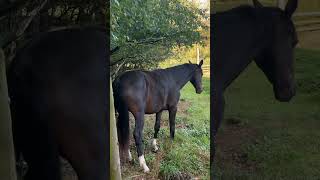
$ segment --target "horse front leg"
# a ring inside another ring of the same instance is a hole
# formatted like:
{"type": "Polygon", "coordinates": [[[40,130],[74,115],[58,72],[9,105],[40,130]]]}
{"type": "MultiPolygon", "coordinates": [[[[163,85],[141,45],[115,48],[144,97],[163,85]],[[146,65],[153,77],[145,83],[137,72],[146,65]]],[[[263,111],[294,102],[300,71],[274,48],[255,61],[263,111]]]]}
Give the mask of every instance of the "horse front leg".
{"type": "Polygon", "coordinates": [[[210,134],[211,144],[210,142],[211,146],[212,153],[210,157],[210,163],[211,169],[210,167],[211,173],[211,177],[213,177],[213,165],[215,156],[216,144],[215,138],[222,121],[224,113],[225,100],[224,99],[223,94],[218,93],[214,93],[216,94],[213,97],[213,115],[211,119],[211,126],[214,126],[212,127],[211,128],[210,134]]]}
{"type": "Polygon", "coordinates": [[[211,131],[214,138],[217,133],[222,121],[224,114],[224,110],[225,102],[223,94],[217,94],[217,95],[213,97],[213,121],[212,126],[213,124],[213,131],[211,131]]]}
{"type": "Polygon", "coordinates": [[[175,130],[175,120],[176,116],[177,108],[176,106],[169,108],[169,118],[170,132],[170,136],[171,140],[174,140],[175,130]]]}
{"type": "Polygon", "coordinates": [[[145,160],[143,150],[144,152],[143,141],[143,136],[144,118],[144,112],[138,112],[134,114],[135,116],[135,128],[133,134],[135,140],[137,151],[138,156],[139,160],[140,167],[142,167],[145,173],[150,171],[147,165],[145,160]]]}
{"type": "Polygon", "coordinates": [[[159,133],[161,119],[162,111],[161,111],[157,113],[156,114],[156,119],[154,127],[154,137],[152,141],[153,151],[156,152],[160,149],[158,147],[157,144],[158,131],[159,133]]]}

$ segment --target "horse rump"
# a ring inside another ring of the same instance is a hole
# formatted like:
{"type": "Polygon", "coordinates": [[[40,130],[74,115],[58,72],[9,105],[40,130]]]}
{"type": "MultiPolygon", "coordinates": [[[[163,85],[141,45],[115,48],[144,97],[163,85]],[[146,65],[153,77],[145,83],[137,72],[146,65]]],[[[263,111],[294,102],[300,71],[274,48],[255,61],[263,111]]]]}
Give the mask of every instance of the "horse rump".
{"type": "Polygon", "coordinates": [[[121,160],[125,161],[129,150],[129,134],[130,130],[129,121],[129,113],[127,104],[123,101],[122,97],[116,93],[114,94],[115,108],[118,113],[117,129],[120,152],[121,160]]]}

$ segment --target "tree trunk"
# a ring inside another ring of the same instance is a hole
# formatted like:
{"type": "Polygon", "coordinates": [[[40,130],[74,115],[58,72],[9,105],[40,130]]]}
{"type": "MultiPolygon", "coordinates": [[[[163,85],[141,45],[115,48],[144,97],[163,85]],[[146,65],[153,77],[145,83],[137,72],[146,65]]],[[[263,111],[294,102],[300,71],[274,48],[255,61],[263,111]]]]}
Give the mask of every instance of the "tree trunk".
{"type": "Polygon", "coordinates": [[[115,180],[121,180],[121,173],[120,162],[119,151],[118,140],[115,115],[114,103],[113,96],[113,92],[112,88],[111,79],[110,80],[110,175],[111,173],[110,179],[115,180]]]}
{"type": "Polygon", "coordinates": [[[11,120],[9,104],[9,100],[8,93],[6,76],[5,59],[5,57],[2,49],[0,47],[0,179],[7,180],[16,180],[17,178],[16,173],[15,162],[13,142],[12,133],[11,120]]]}

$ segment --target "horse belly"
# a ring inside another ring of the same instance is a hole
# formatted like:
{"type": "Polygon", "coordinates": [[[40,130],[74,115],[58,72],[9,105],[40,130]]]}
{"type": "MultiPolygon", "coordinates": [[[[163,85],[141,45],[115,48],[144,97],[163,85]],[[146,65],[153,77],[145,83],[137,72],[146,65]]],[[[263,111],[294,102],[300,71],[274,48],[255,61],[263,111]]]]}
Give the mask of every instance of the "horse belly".
{"type": "Polygon", "coordinates": [[[146,114],[151,114],[159,112],[164,109],[165,109],[165,106],[162,99],[161,101],[161,98],[155,98],[149,97],[146,102],[145,111],[146,114]]]}

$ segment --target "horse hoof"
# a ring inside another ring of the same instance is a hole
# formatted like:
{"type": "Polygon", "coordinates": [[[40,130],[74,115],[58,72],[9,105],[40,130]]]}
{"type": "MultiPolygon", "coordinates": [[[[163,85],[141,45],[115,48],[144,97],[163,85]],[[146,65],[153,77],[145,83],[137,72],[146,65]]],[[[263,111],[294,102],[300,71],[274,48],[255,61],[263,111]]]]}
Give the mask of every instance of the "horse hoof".
{"type": "Polygon", "coordinates": [[[128,160],[129,162],[133,161],[133,160],[130,150],[128,150],[128,160]]]}
{"type": "Polygon", "coordinates": [[[147,167],[144,168],[144,173],[149,173],[150,171],[151,170],[147,167]]]}
{"type": "Polygon", "coordinates": [[[157,145],[156,139],[153,139],[152,144],[153,148],[152,152],[153,151],[155,154],[159,149],[157,145]]]}
{"type": "Polygon", "coordinates": [[[153,150],[154,153],[157,153],[159,149],[158,147],[154,147],[153,150]]]}
{"type": "Polygon", "coordinates": [[[146,164],[145,160],[143,155],[139,157],[139,161],[140,167],[142,167],[144,171],[144,173],[146,173],[150,172],[150,170],[146,164]]]}
{"type": "Polygon", "coordinates": [[[128,158],[127,161],[128,162],[132,164],[134,162],[133,158],[129,159],[131,158],[128,158]]]}

